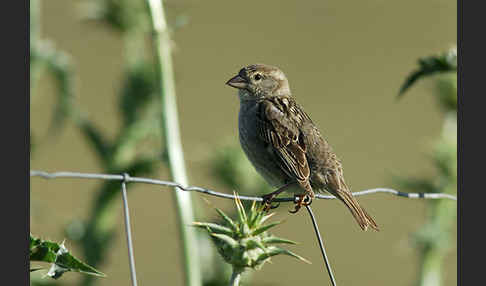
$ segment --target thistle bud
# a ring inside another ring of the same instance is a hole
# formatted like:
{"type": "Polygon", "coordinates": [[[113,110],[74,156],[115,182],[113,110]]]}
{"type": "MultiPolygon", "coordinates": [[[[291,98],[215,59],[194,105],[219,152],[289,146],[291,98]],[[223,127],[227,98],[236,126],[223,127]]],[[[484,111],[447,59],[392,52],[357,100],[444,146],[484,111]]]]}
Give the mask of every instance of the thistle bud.
{"type": "Polygon", "coordinates": [[[281,223],[280,221],[264,224],[275,213],[267,214],[261,209],[257,207],[255,200],[252,205],[249,212],[245,211],[241,201],[235,193],[235,202],[237,209],[238,216],[236,220],[232,219],[219,209],[215,209],[223,219],[224,225],[212,223],[194,222],[194,226],[207,230],[219,252],[227,263],[231,264],[235,270],[242,272],[246,268],[250,268],[258,270],[272,257],[276,255],[283,254],[291,256],[309,264],[308,260],[290,251],[277,246],[275,244],[296,244],[295,242],[268,234],[267,230],[281,223]]]}

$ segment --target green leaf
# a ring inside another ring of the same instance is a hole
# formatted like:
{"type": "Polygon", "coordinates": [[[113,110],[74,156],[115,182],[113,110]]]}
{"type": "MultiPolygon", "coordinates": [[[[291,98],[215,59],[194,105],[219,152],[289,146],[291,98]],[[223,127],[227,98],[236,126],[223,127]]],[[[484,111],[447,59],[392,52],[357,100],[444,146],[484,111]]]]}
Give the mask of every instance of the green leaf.
{"type": "Polygon", "coordinates": [[[234,249],[235,248],[238,246],[238,242],[231,237],[227,235],[221,234],[210,233],[212,234],[210,235],[224,242],[230,246],[230,247],[234,249]]]}
{"type": "Polygon", "coordinates": [[[256,235],[255,236],[260,234],[277,225],[281,223],[281,221],[277,221],[277,222],[272,223],[261,227],[256,229],[252,232],[252,235],[256,235]]]}
{"type": "Polygon", "coordinates": [[[193,222],[193,224],[192,225],[196,227],[205,228],[209,229],[209,232],[212,233],[226,234],[227,235],[232,236],[233,232],[232,230],[226,227],[213,223],[207,223],[197,222],[193,222]]]}
{"type": "Polygon", "coordinates": [[[78,119],[78,125],[81,131],[91,145],[94,149],[104,165],[108,167],[110,159],[111,153],[111,147],[108,141],[104,138],[102,134],[95,125],[93,125],[90,121],[83,119],[78,119]]]}
{"type": "Polygon", "coordinates": [[[229,224],[233,231],[237,231],[238,229],[237,225],[234,222],[234,221],[221,210],[217,208],[216,209],[216,210],[221,217],[229,224]]]}
{"type": "Polygon", "coordinates": [[[59,249],[59,245],[56,243],[48,241],[44,241],[40,239],[34,237],[30,234],[30,243],[29,250],[30,260],[37,261],[50,262],[54,262],[56,258],[56,253],[59,249]]]}
{"type": "Polygon", "coordinates": [[[33,87],[40,76],[40,68],[46,68],[48,73],[52,75],[57,82],[58,90],[56,104],[49,128],[48,134],[53,134],[59,130],[63,125],[68,117],[72,115],[74,110],[74,106],[73,102],[74,98],[74,69],[68,54],[62,51],[55,49],[51,42],[45,40],[41,41],[40,40],[32,45],[30,52],[31,60],[34,65],[33,68],[35,70],[32,83],[33,87]]]}
{"type": "Polygon", "coordinates": [[[68,117],[73,115],[74,103],[73,105],[75,91],[74,90],[74,69],[72,64],[68,55],[63,52],[57,51],[54,58],[48,61],[47,69],[53,74],[58,84],[59,92],[53,117],[51,121],[49,134],[53,134],[61,128],[68,117]]]}
{"type": "Polygon", "coordinates": [[[427,57],[419,59],[419,68],[415,70],[407,77],[405,81],[402,85],[399,92],[400,97],[408,89],[418,80],[425,77],[439,73],[457,71],[457,49],[452,49],[447,52],[440,55],[432,56],[427,57]]]}
{"type": "Polygon", "coordinates": [[[248,221],[248,225],[251,230],[255,225],[257,221],[260,216],[258,212],[256,210],[255,212],[255,207],[256,201],[253,201],[251,205],[250,210],[248,221]]]}
{"type": "Polygon", "coordinates": [[[261,254],[258,258],[259,262],[270,257],[282,254],[290,256],[299,259],[299,260],[309,264],[313,264],[310,261],[288,250],[279,247],[273,246],[271,246],[267,248],[267,252],[261,254]]]}
{"type": "Polygon", "coordinates": [[[267,251],[267,247],[265,246],[263,242],[256,240],[254,242],[257,247],[265,252],[267,251]]]}
{"type": "Polygon", "coordinates": [[[283,243],[296,245],[298,243],[293,241],[281,238],[272,236],[271,236],[263,239],[263,243],[268,244],[272,244],[283,243]]]}
{"type": "Polygon", "coordinates": [[[119,107],[122,113],[124,124],[124,126],[127,126],[140,118],[142,110],[147,106],[154,97],[154,93],[156,89],[156,85],[154,67],[152,63],[144,62],[138,62],[130,67],[124,80],[123,87],[121,91],[119,107]]]}
{"type": "Polygon", "coordinates": [[[105,277],[106,275],[92,267],[82,262],[78,259],[70,254],[66,247],[64,246],[64,242],[60,244],[51,241],[41,240],[30,235],[30,248],[29,246],[30,261],[39,261],[53,263],[47,275],[55,279],[61,277],[63,273],[70,271],[73,272],[79,272],[91,275],[105,277]]]}
{"type": "Polygon", "coordinates": [[[84,9],[84,20],[99,21],[104,23],[115,31],[126,34],[132,31],[140,29],[145,30],[148,26],[148,15],[142,2],[138,1],[122,0],[95,0],[87,2],[83,7],[84,9]]]}
{"type": "Polygon", "coordinates": [[[271,213],[267,215],[266,215],[262,218],[261,219],[259,222],[261,224],[262,224],[269,219],[275,215],[277,213],[271,213]]]}

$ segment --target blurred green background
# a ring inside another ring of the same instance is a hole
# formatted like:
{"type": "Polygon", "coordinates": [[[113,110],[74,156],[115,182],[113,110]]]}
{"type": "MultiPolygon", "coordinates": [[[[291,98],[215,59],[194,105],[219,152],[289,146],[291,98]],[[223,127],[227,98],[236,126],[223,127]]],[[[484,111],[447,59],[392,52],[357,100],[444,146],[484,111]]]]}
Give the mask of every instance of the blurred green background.
{"type": "MultiPolygon", "coordinates": [[[[432,95],[436,82],[429,80],[419,81],[400,102],[396,100],[399,88],[420,57],[443,51],[456,43],[456,2],[448,0],[404,1],[367,0],[367,1],[171,1],[164,3],[170,25],[174,25],[183,20],[188,22],[173,32],[173,55],[181,134],[190,184],[229,193],[233,191],[212,176],[208,163],[215,151],[224,146],[238,144],[237,125],[238,101],[235,90],[223,84],[243,66],[254,63],[265,63],[279,66],[288,76],[293,94],[310,115],[343,161],[346,179],[353,191],[379,187],[397,187],[391,179],[393,175],[408,176],[430,176],[435,172],[426,155],[435,139],[440,136],[443,117],[432,95]]],[[[380,225],[381,232],[362,232],[342,204],[335,201],[316,201],[313,205],[338,285],[413,285],[418,272],[418,255],[411,242],[410,237],[425,222],[425,201],[406,199],[377,194],[359,198],[362,204],[380,225]]],[[[76,71],[75,103],[110,139],[121,124],[117,109],[124,64],[124,43],[119,33],[100,23],[83,20],[84,1],[41,0],[40,37],[51,40],[55,47],[69,54],[76,71]]],[[[182,263],[171,190],[145,185],[130,185],[129,199],[138,281],[140,285],[183,285],[182,263]]],[[[47,132],[56,99],[56,87],[49,75],[41,75],[31,106],[31,128],[40,142],[31,160],[31,169],[49,171],[102,172],[98,159],[78,129],[69,121],[57,137],[41,140],[47,132]]],[[[75,219],[88,217],[94,193],[100,182],[92,180],[61,179],[48,181],[31,177],[31,233],[61,242],[66,236],[61,228],[75,219]]],[[[310,222],[305,211],[290,216],[284,203],[277,211],[277,219],[286,219],[285,223],[274,230],[275,234],[300,242],[291,249],[311,261],[313,265],[305,265],[287,257],[278,257],[252,276],[251,285],[326,285],[328,280],[310,222]]],[[[97,268],[109,276],[98,280],[98,285],[129,285],[126,245],[121,204],[117,214],[117,234],[105,263],[97,268]]],[[[457,253],[454,246],[445,258],[444,285],[456,285],[457,253]]],[[[206,197],[213,204],[224,209],[233,209],[233,201],[206,197]]],[[[81,275],[69,273],[60,280],[61,285],[76,285],[81,275]]],[[[169,174],[163,166],[152,177],[166,180],[169,174]]],[[[194,200],[202,202],[203,195],[195,194],[194,200]]],[[[208,207],[207,214],[214,218],[214,212],[208,207]]],[[[74,255],[82,251],[72,245],[74,255]]]]}

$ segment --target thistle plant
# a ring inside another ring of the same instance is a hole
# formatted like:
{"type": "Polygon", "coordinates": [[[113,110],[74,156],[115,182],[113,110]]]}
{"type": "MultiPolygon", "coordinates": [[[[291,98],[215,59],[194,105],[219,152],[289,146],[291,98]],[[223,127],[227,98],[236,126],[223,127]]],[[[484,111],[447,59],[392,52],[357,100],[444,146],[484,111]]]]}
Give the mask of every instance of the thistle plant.
{"type": "Polygon", "coordinates": [[[230,285],[239,285],[241,274],[248,268],[258,270],[274,256],[281,254],[287,255],[293,257],[310,264],[308,260],[288,250],[275,245],[276,244],[296,244],[296,242],[271,235],[267,231],[271,228],[276,226],[282,222],[280,221],[267,224],[264,223],[276,213],[267,214],[261,207],[257,207],[254,200],[248,212],[246,211],[241,201],[235,192],[235,202],[238,216],[237,220],[233,220],[222,211],[216,208],[216,210],[223,220],[223,225],[214,223],[202,222],[193,222],[194,226],[207,230],[220,254],[226,262],[232,265],[233,270],[233,274],[231,278],[230,285]]]}
{"type": "MultiPolygon", "coordinates": [[[[412,72],[400,89],[400,95],[418,80],[431,75],[441,75],[438,78],[437,101],[444,114],[444,121],[440,138],[436,141],[430,156],[437,171],[437,176],[429,178],[395,178],[403,189],[411,189],[417,191],[433,193],[444,193],[455,194],[457,190],[457,49],[454,47],[443,53],[419,59],[419,68],[412,72]]],[[[451,242],[451,232],[456,221],[457,205],[448,201],[427,201],[427,219],[423,226],[413,236],[414,245],[419,252],[419,271],[417,285],[422,286],[438,286],[443,285],[443,269],[444,259],[453,244],[451,242]]]]}

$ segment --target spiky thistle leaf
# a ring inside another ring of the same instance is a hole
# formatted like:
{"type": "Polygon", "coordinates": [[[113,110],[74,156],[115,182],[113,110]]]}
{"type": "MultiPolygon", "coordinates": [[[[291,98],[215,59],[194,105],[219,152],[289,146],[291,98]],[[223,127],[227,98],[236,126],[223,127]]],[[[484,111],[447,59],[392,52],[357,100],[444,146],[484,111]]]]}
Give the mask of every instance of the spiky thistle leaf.
{"type": "Polygon", "coordinates": [[[258,235],[266,231],[271,228],[276,226],[281,223],[281,221],[277,221],[277,222],[272,223],[255,229],[252,233],[252,235],[258,235]]]}
{"type": "Polygon", "coordinates": [[[235,197],[235,201],[239,217],[240,221],[246,223],[247,223],[247,216],[244,208],[241,201],[237,195],[237,194],[238,193],[234,192],[235,197]]]}
{"type": "MultiPolygon", "coordinates": [[[[39,261],[53,263],[47,275],[48,276],[54,279],[61,277],[63,273],[70,271],[79,272],[91,275],[103,277],[107,275],[92,267],[72,256],[63,243],[58,243],[37,238],[30,235],[30,243],[29,247],[30,261],[39,261]]],[[[30,269],[34,271],[40,269],[30,269]]]]}
{"type": "Polygon", "coordinates": [[[232,247],[230,248],[235,248],[238,246],[238,242],[231,237],[227,235],[214,233],[211,233],[212,236],[222,241],[228,245],[232,247]]]}
{"type": "Polygon", "coordinates": [[[231,228],[234,231],[236,231],[238,228],[234,221],[222,211],[220,209],[216,208],[216,210],[218,213],[231,228]]]}
{"type": "Polygon", "coordinates": [[[445,53],[438,55],[422,58],[418,60],[419,68],[413,71],[407,78],[401,87],[399,92],[399,96],[403,95],[405,91],[409,88],[418,80],[425,77],[439,73],[454,71],[457,71],[457,50],[458,49],[454,48],[449,51],[445,53]]]}
{"type": "Polygon", "coordinates": [[[193,222],[193,226],[194,226],[202,228],[206,228],[210,229],[208,231],[210,232],[228,235],[232,235],[234,233],[233,232],[230,228],[213,223],[209,223],[193,222]]]}
{"type": "Polygon", "coordinates": [[[263,242],[266,244],[277,244],[279,243],[292,244],[294,245],[298,243],[290,240],[289,240],[277,237],[271,236],[263,239],[263,242]]]}
{"type": "Polygon", "coordinates": [[[259,260],[263,260],[268,258],[274,256],[282,254],[286,255],[299,259],[299,260],[309,264],[313,264],[310,261],[288,250],[279,247],[273,246],[271,246],[267,248],[267,252],[260,255],[259,260]]]}

